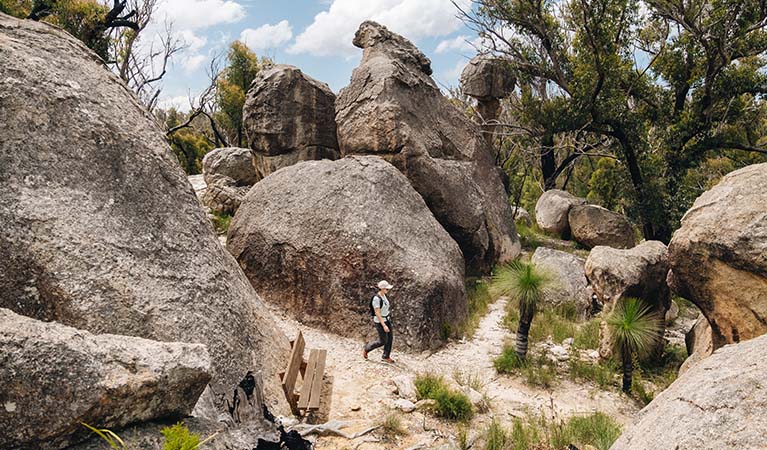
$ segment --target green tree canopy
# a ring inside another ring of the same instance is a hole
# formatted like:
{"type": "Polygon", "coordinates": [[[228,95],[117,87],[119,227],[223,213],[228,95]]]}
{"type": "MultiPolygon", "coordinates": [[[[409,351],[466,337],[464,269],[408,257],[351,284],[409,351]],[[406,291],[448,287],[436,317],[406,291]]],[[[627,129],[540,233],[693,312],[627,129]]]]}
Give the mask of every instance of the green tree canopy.
{"type": "Polygon", "coordinates": [[[260,63],[256,54],[240,41],[234,41],[230,46],[227,56],[227,65],[218,77],[216,88],[216,102],[219,110],[216,117],[228,135],[228,141],[235,142],[238,147],[243,147],[243,109],[247,92],[253,80],[256,76],[260,68],[260,63]]]}
{"type": "Polygon", "coordinates": [[[767,47],[767,3],[757,0],[475,0],[475,8],[463,12],[465,22],[476,30],[493,52],[506,58],[520,85],[510,104],[515,129],[525,130],[512,139],[532,140],[536,146],[545,190],[567,184],[569,168],[579,159],[607,151],[615,155],[622,168],[619,172],[603,164],[595,180],[603,184],[598,190],[608,201],[615,202],[605,184],[625,176],[631,185],[622,195],[630,196],[631,208],[647,238],[668,241],[684,207],[686,177],[712,157],[723,155],[740,160],[734,153],[767,155],[764,139],[765,108],[762,96],[767,93],[766,56],[767,47]]]}

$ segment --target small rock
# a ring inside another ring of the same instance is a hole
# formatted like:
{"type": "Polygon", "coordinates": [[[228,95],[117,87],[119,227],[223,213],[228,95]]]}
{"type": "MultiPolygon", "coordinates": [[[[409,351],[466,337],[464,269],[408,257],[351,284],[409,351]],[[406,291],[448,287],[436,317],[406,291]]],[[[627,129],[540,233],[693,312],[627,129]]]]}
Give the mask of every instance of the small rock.
{"type": "Polygon", "coordinates": [[[569,352],[565,347],[556,345],[550,348],[548,354],[549,358],[557,362],[564,362],[569,360],[569,352]]]}
{"type": "Polygon", "coordinates": [[[672,299],[670,308],[666,312],[665,317],[665,321],[667,325],[671,325],[679,316],[679,307],[677,303],[672,299]]]}
{"type": "Polygon", "coordinates": [[[416,388],[414,384],[414,380],[412,376],[408,375],[401,375],[391,379],[395,386],[395,393],[399,395],[400,398],[407,399],[412,401],[416,400],[416,388]]]}
{"type": "Polygon", "coordinates": [[[394,407],[406,413],[412,412],[416,410],[416,406],[412,401],[405,399],[401,398],[394,401],[393,404],[394,407]]]}
{"type": "Polygon", "coordinates": [[[574,341],[574,339],[572,338],[567,338],[563,340],[562,345],[566,347],[570,347],[573,345],[574,341]]]}

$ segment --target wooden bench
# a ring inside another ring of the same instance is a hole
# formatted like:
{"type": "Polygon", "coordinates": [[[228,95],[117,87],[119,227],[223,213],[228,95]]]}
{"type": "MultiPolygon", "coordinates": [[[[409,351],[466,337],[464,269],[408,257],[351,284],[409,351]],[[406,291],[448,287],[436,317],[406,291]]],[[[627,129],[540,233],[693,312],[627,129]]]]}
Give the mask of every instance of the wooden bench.
{"type": "Polygon", "coordinates": [[[291,343],[292,349],[286,370],[281,375],[283,390],[294,414],[298,416],[311,411],[316,411],[320,409],[327,354],[327,350],[310,349],[308,362],[304,359],[305,341],[300,330],[297,338],[291,343]],[[299,372],[302,376],[302,383],[300,391],[295,391],[299,372]]]}

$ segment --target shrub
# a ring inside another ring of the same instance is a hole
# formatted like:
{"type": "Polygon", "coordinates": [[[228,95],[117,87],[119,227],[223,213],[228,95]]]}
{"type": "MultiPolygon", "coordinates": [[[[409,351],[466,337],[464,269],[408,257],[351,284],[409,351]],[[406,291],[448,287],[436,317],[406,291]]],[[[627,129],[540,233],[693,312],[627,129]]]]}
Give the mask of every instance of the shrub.
{"type": "Polygon", "coordinates": [[[472,404],[468,397],[463,393],[451,391],[446,389],[437,392],[433,398],[436,402],[435,409],[436,416],[450,420],[463,421],[469,421],[473,416],[472,404]]]}
{"type": "Polygon", "coordinates": [[[582,446],[587,445],[591,445],[595,447],[599,450],[608,450],[621,434],[621,426],[608,416],[601,412],[596,412],[586,417],[573,416],[568,420],[565,428],[571,440],[569,443],[582,446]]]}
{"type": "Polygon", "coordinates": [[[447,385],[442,377],[431,373],[426,373],[417,375],[414,381],[418,400],[427,399],[433,399],[437,392],[443,390],[448,390],[447,385]]]}
{"type": "Polygon", "coordinates": [[[200,444],[200,436],[194,433],[190,433],[187,427],[183,425],[179,422],[172,426],[163,428],[161,432],[165,438],[164,450],[195,450],[200,444]]]}
{"type": "MultiPolygon", "coordinates": [[[[567,448],[571,445],[580,448],[587,446],[593,446],[600,450],[608,450],[619,436],[621,431],[621,426],[608,416],[600,412],[596,412],[587,416],[574,416],[564,421],[547,419],[544,414],[536,415],[528,415],[525,419],[515,418],[505,447],[492,447],[497,448],[520,450],[537,449],[562,449],[567,448]]],[[[505,433],[502,429],[494,432],[498,434],[505,433]]]]}
{"type": "Polygon", "coordinates": [[[225,213],[221,214],[215,213],[211,213],[211,220],[217,233],[220,234],[227,234],[232,219],[231,215],[225,213]]]}
{"type": "Polygon", "coordinates": [[[538,357],[525,360],[520,359],[513,346],[507,345],[501,354],[494,361],[494,366],[499,373],[514,374],[522,376],[527,384],[547,389],[552,387],[555,383],[556,379],[556,368],[553,362],[548,359],[545,355],[539,355],[538,357]]]}
{"type": "Polygon", "coordinates": [[[499,356],[494,359],[494,366],[497,372],[511,374],[518,373],[520,368],[524,367],[524,363],[516,353],[514,347],[510,345],[506,345],[499,356]]]}

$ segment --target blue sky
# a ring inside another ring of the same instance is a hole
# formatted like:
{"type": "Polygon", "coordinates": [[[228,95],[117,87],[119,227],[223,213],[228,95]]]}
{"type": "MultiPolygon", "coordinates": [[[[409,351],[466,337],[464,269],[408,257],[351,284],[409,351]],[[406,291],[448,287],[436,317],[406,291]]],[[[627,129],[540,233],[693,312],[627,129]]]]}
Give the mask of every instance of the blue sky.
{"type": "MultiPolygon", "coordinates": [[[[362,51],[351,45],[351,40],[360,22],[371,18],[410,39],[432,60],[433,76],[442,87],[457,85],[461,69],[475,52],[471,44],[477,38],[456,17],[457,10],[450,0],[294,0],[288,1],[266,0],[161,0],[155,26],[146,30],[152,36],[165,22],[172,23],[173,33],[187,44],[187,48],[176,56],[163,82],[161,105],[174,105],[183,109],[189,94],[195,95],[208,84],[206,70],[212,57],[224,51],[229,43],[237,39],[243,40],[260,56],[268,56],[276,62],[295,65],[311,76],[326,83],[336,92],[348,84],[352,71],[359,63],[362,51]]],[[[466,6],[471,0],[458,0],[466,6]]]]}

